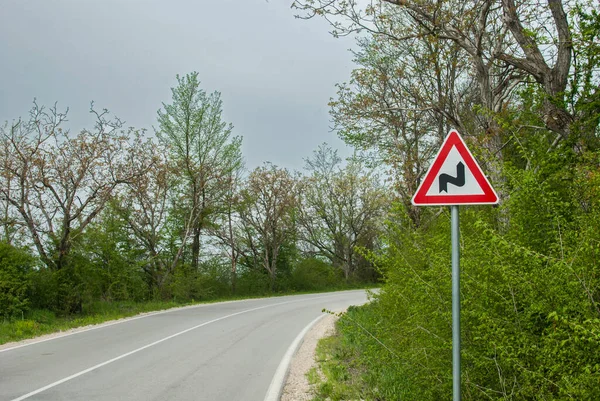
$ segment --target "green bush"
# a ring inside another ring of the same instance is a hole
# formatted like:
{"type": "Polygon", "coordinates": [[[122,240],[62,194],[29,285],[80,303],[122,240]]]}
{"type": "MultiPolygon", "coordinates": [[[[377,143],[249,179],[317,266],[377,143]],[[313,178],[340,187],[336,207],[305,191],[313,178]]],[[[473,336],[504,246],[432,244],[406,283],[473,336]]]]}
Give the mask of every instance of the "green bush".
{"type": "Polygon", "coordinates": [[[13,247],[12,245],[0,242],[0,315],[4,318],[20,315],[28,310],[30,303],[29,296],[30,284],[30,275],[35,263],[35,259],[26,251],[13,247]]]}
{"type": "Polygon", "coordinates": [[[76,242],[69,263],[80,280],[78,290],[84,304],[98,300],[113,301],[142,301],[149,298],[149,287],[145,282],[142,267],[144,260],[143,253],[135,246],[124,222],[113,209],[111,204],[101,215],[98,222],[92,223],[76,242]]]}
{"type": "MultiPolygon", "coordinates": [[[[600,210],[600,153],[572,165],[527,170],[506,169],[509,193],[501,207],[461,207],[461,221],[462,383],[464,400],[596,400],[600,386],[600,210]]],[[[431,208],[424,211],[424,225],[417,229],[410,226],[403,206],[398,206],[389,225],[382,253],[370,256],[386,277],[386,283],[376,301],[367,306],[349,311],[339,324],[345,346],[354,353],[361,370],[361,398],[366,399],[397,400],[403,399],[425,401],[448,399],[452,393],[452,344],[450,218],[448,210],[431,208]]]]}
{"type": "Polygon", "coordinates": [[[26,315],[27,319],[46,325],[50,325],[54,324],[57,320],[56,314],[51,311],[43,309],[32,309],[26,315]]]}
{"type": "Polygon", "coordinates": [[[208,300],[229,295],[231,290],[229,274],[227,270],[227,266],[222,265],[218,260],[209,260],[201,263],[198,271],[193,271],[187,266],[180,266],[176,271],[168,286],[169,295],[177,302],[182,302],[208,300]]]}
{"type": "Polygon", "coordinates": [[[58,295],[58,283],[57,276],[47,267],[42,266],[31,274],[31,296],[30,296],[32,308],[50,310],[55,312],[59,310],[58,295]]]}
{"type": "Polygon", "coordinates": [[[298,262],[294,268],[291,275],[291,286],[298,291],[316,291],[330,289],[340,285],[343,280],[341,272],[328,263],[315,258],[306,258],[298,262]]]}
{"type": "Polygon", "coordinates": [[[265,269],[246,269],[238,274],[238,279],[236,285],[236,294],[241,296],[250,295],[266,295],[270,293],[270,278],[265,269]]]}

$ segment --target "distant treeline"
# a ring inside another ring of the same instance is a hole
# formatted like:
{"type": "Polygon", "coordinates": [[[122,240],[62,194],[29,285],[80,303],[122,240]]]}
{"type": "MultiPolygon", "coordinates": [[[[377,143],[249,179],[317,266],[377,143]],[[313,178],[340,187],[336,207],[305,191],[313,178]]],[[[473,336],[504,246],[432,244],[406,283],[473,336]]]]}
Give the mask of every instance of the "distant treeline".
{"type": "Polygon", "coordinates": [[[98,301],[199,300],[230,295],[256,295],[279,291],[301,291],[340,288],[352,283],[376,281],[380,276],[361,252],[377,250],[390,196],[376,173],[356,157],[343,164],[336,151],[322,144],[307,161],[303,175],[267,163],[248,173],[244,168],[240,137],[232,135],[233,127],[222,120],[222,103],[218,92],[209,94],[201,89],[197,72],[177,78],[178,85],[172,89],[172,101],[159,109],[156,136],[132,129],[123,129],[122,121],[110,118],[107,110],[90,109],[96,120],[95,129],[72,134],[60,128],[67,117],[55,107],[48,109],[35,103],[28,118],[5,124],[0,130],[0,315],[7,319],[34,309],[47,309],[64,315],[80,312],[85,304],[98,301]]]}

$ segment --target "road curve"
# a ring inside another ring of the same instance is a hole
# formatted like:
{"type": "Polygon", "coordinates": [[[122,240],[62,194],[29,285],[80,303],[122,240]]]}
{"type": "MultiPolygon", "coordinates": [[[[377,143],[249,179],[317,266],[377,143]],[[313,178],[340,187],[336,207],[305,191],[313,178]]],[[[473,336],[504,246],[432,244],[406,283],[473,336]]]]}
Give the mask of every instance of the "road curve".
{"type": "Polygon", "coordinates": [[[0,401],[109,400],[145,401],[156,400],[231,401],[263,401],[275,373],[288,348],[302,330],[322,313],[322,309],[337,310],[367,302],[366,292],[362,290],[228,302],[175,309],[40,342],[0,351],[0,401]]]}

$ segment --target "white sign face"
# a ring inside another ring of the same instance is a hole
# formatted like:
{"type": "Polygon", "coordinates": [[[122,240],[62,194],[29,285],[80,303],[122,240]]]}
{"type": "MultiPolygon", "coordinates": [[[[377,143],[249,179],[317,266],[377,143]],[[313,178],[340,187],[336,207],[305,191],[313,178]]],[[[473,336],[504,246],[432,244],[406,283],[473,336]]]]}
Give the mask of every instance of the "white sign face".
{"type": "Polygon", "coordinates": [[[448,154],[439,171],[435,176],[434,183],[427,192],[425,196],[440,195],[483,195],[484,192],[469,168],[465,168],[466,164],[464,160],[454,145],[448,154]],[[444,173],[445,177],[441,177],[444,173]]]}

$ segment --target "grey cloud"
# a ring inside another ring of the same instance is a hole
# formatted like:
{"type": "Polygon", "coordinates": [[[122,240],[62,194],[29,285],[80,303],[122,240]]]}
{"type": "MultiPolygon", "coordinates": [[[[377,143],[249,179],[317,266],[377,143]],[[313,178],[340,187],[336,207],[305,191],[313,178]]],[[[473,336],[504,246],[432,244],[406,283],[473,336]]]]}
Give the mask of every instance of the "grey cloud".
{"type": "Polygon", "coordinates": [[[170,101],[170,87],[175,84],[175,75],[199,70],[204,90],[220,90],[224,102],[225,118],[235,126],[235,134],[244,136],[244,155],[250,168],[267,160],[289,168],[301,168],[305,158],[323,141],[342,147],[341,142],[330,132],[327,102],[335,93],[335,83],[347,80],[352,67],[351,55],[347,50],[353,41],[331,38],[323,20],[301,21],[294,19],[289,0],[206,0],[202,1],[116,0],[91,1],[79,0],[9,0],[3,2],[0,18],[0,51],[3,61],[0,67],[0,121],[8,120],[25,115],[35,96],[43,105],[59,101],[59,106],[70,107],[70,125],[75,130],[93,124],[87,112],[91,100],[138,128],[152,128],[160,103],[170,101]]]}

